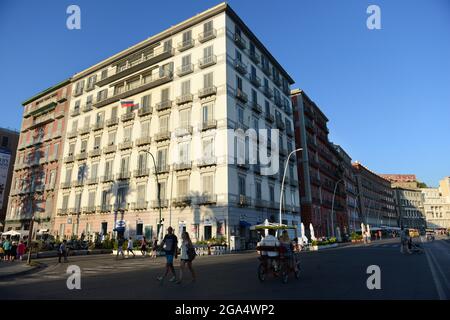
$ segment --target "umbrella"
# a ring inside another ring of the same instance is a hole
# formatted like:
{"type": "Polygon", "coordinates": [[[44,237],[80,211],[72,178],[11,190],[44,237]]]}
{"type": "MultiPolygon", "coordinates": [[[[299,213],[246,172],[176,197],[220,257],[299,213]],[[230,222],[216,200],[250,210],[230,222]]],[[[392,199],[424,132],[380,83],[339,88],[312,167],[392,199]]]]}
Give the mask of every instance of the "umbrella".
{"type": "Polygon", "coordinates": [[[370,237],[370,227],[367,223],[367,232],[370,237]]]}
{"type": "Polygon", "coordinates": [[[361,223],[361,230],[363,236],[365,232],[365,228],[364,223],[361,223]]]}
{"type": "Polygon", "coordinates": [[[302,242],[308,243],[308,239],[305,234],[305,228],[303,222],[301,224],[301,236],[302,242]]]}
{"type": "Polygon", "coordinates": [[[163,234],[164,230],[163,232],[164,227],[162,223],[160,226],[160,228],[158,236],[158,242],[161,243],[163,239],[163,234]]]}
{"type": "Polygon", "coordinates": [[[311,238],[312,241],[316,240],[314,233],[314,229],[312,224],[311,222],[309,226],[310,230],[311,238]]]}
{"type": "Polygon", "coordinates": [[[8,236],[15,236],[20,235],[22,234],[18,232],[13,230],[11,230],[9,231],[2,234],[4,236],[10,235],[8,236]]]}

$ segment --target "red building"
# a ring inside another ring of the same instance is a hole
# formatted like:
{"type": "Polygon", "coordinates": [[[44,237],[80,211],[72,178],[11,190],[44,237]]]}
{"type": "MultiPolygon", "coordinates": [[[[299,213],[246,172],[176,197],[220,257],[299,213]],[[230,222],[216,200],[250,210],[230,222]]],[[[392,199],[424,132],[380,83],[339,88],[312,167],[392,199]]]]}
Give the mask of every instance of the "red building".
{"type": "Polygon", "coordinates": [[[328,119],[316,104],[308,97],[304,91],[296,89],[291,92],[291,96],[294,113],[294,119],[296,148],[303,148],[301,155],[297,159],[297,165],[299,180],[299,189],[301,201],[301,218],[306,230],[309,231],[309,223],[313,225],[316,237],[325,236],[338,236],[348,232],[349,228],[346,200],[343,160],[342,156],[329,141],[328,136],[329,131],[327,125],[328,119]]]}

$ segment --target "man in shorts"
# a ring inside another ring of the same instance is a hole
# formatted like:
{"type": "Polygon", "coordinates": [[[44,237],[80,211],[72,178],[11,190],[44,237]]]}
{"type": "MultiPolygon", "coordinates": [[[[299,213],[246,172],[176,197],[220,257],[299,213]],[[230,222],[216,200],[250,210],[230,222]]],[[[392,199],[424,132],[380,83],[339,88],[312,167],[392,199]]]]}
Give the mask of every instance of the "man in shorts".
{"type": "Polygon", "coordinates": [[[166,260],[166,268],[164,276],[157,277],[157,280],[161,281],[168,275],[169,271],[173,274],[172,278],[168,281],[172,282],[176,281],[176,276],[173,264],[173,259],[177,257],[178,239],[173,233],[173,228],[168,226],[167,232],[169,232],[165,236],[162,242],[162,247],[165,252],[166,260]]]}

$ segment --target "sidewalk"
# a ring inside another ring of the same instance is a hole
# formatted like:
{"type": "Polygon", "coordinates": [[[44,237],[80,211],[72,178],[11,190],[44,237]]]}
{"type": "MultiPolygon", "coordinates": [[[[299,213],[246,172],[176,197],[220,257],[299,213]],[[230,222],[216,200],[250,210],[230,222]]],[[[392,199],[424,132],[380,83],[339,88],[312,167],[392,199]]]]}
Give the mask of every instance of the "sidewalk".
{"type": "Polygon", "coordinates": [[[45,265],[41,263],[34,262],[33,261],[31,266],[27,265],[26,260],[25,260],[21,262],[19,261],[9,262],[1,261],[0,264],[0,280],[4,278],[22,275],[28,274],[36,271],[41,268],[45,267],[45,265]]]}

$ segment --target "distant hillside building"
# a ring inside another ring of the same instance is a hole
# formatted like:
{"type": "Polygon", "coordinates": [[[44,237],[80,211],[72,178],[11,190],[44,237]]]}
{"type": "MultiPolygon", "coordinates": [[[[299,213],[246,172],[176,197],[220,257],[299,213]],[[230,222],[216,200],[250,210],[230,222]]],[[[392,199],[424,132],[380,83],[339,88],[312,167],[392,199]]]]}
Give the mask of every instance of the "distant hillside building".
{"type": "Polygon", "coordinates": [[[379,174],[379,177],[380,176],[387,180],[391,182],[391,186],[393,187],[397,187],[409,189],[416,189],[418,188],[418,184],[417,180],[416,175],[412,174],[379,174]]]}
{"type": "Polygon", "coordinates": [[[441,180],[438,188],[422,188],[421,191],[423,195],[424,208],[425,216],[427,223],[427,228],[450,228],[450,177],[446,177],[441,180]]]}

